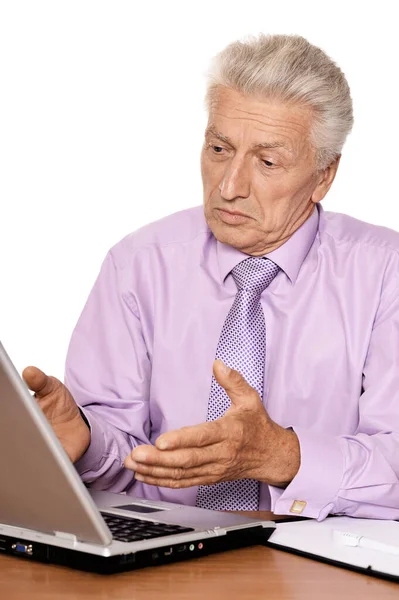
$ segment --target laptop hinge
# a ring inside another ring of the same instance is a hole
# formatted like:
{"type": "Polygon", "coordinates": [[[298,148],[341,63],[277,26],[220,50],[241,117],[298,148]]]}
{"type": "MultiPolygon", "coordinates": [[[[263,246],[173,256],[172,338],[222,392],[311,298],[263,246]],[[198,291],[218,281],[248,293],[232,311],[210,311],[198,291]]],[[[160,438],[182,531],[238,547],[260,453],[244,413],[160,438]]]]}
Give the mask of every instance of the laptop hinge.
{"type": "Polygon", "coordinates": [[[54,531],[54,535],[59,538],[67,540],[72,542],[75,543],[77,542],[77,538],[74,534],[58,531],[54,531]]]}

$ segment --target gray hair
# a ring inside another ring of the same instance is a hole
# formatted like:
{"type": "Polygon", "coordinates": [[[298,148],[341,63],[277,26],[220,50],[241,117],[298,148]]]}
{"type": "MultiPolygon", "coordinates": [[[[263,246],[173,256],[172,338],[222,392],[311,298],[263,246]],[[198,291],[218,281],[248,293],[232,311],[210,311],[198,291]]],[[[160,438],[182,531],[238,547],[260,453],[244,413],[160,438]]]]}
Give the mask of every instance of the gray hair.
{"type": "Polygon", "coordinates": [[[221,86],[234,89],[248,96],[265,97],[275,97],[287,102],[301,103],[310,107],[313,113],[313,124],[311,134],[311,142],[316,150],[317,168],[324,169],[340,155],[347,136],[353,125],[353,109],[349,86],[341,69],[319,48],[311,44],[304,37],[293,35],[269,35],[261,34],[257,37],[250,36],[246,41],[237,41],[232,43],[214,57],[208,72],[208,84],[206,96],[206,105],[209,110],[216,91],[221,86]]]}

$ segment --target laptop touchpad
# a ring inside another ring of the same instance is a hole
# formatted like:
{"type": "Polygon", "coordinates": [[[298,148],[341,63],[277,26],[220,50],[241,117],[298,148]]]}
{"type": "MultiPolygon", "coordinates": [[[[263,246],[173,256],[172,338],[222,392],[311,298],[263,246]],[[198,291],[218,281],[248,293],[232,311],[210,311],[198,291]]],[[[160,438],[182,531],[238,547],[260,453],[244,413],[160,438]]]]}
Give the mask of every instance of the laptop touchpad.
{"type": "Polygon", "coordinates": [[[165,510],[164,508],[147,506],[136,504],[130,504],[126,505],[122,505],[114,506],[112,507],[117,509],[124,510],[141,513],[146,513],[159,512],[165,510]]]}

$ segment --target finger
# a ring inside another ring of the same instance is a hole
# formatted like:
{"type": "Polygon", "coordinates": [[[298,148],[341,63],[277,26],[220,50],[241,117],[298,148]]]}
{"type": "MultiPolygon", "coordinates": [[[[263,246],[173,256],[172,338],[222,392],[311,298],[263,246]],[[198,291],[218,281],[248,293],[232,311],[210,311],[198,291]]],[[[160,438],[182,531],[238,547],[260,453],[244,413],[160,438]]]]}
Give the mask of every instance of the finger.
{"type": "Polygon", "coordinates": [[[213,364],[213,372],[216,380],[225,390],[234,405],[241,408],[252,408],[257,406],[260,402],[260,397],[254,388],[250,386],[244,378],[238,371],[231,369],[220,360],[216,360],[213,364]]]}
{"type": "Polygon", "coordinates": [[[130,466],[132,462],[154,466],[165,467],[175,467],[188,468],[198,466],[212,462],[220,452],[219,445],[202,448],[193,448],[169,451],[161,451],[153,446],[139,446],[132,451],[130,455],[126,459],[128,468],[133,468],[130,466]]]}
{"type": "Polygon", "coordinates": [[[219,472],[221,474],[223,470],[218,463],[212,462],[204,465],[188,468],[176,467],[172,468],[147,465],[142,463],[137,463],[133,461],[130,464],[132,469],[136,475],[148,476],[153,478],[175,480],[190,479],[201,476],[212,476],[219,472]]]}
{"type": "Polygon", "coordinates": [[[55,382],[54,378],[48,376],[42,371],[36,367],[30,366],[24,369],[22,376],[24,380],[27,385],[39,398],[43,397],[47,395],[53,391],[55,386],[55,382]]]}
{"type": "Polygon", "coordinates": [[[223,431],[218,420],[197,425],[188,427],[186,427],[165,433],[158,437],[155,443],[157,448],[161,450],[169,450],[181,448],[198,448],[203,447],[220,442],[223,438],[223,431]]]}

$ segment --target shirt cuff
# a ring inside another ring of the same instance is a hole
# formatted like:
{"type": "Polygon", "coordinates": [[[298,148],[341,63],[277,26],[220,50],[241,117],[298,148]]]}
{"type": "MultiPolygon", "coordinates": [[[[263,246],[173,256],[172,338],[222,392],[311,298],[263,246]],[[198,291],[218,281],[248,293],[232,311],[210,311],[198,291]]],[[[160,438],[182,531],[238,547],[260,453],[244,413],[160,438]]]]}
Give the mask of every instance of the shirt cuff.
{"type": "Polygon", "coordinates": [[[96,471],[105,453],[105,448],[104,431],[98,421],[96,416],[88,411],[84,411],[79,407],[82,416],[89,428],[91,433],[91,440],[88,448],[81,458],[73,464],[80,475],[83,475],[89,472],[96,471]]]}
{"type": "Polygon", "coordinates": [[[339,491],[344,473],[344,458],[340,446],[338,437],[311,430],[307,430],[300,427],[292,427],[299,440],[300,447],[301,463],[297,474],[285,490],[273,486],[269,486],[271,498],[271,510],[276,514],[300,515],[304,517],[314,518],[320,521],[327,517],[329,513],[333,512],[335,500],[339,491]]]}

